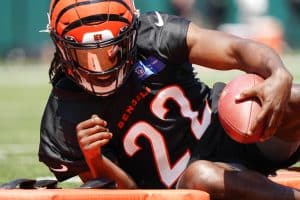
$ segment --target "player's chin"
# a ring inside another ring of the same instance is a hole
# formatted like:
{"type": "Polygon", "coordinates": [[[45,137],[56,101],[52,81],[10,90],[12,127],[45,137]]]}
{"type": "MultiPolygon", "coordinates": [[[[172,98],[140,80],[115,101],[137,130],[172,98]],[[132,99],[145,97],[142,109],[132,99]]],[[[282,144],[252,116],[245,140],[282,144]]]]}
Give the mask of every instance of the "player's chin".
{"type": "Polygon", "coordinates": [[[95,77],[95,78],[90,79],[90,83],[95,86],[98,87],[108,87],[114,84],[115,81],[116,83],[116,77],[112,75],[108,75],[108,76],[95,77]]]}

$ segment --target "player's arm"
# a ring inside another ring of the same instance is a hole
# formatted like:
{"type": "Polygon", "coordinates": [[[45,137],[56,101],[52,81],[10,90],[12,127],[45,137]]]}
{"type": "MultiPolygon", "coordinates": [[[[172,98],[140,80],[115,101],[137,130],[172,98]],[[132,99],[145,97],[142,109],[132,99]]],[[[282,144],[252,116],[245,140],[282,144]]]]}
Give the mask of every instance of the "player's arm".
{"type": "Polygon", "coordinates": [[[116,187],[119,189],[134,189],[137,187],[134,181],[120,168],[114,163],[104,156],[100,155],[94,158],[90,157],[86,157],[85,155],[86,162],[87,162],[90,169],[90,171],[84,172],[80,174],[79,175],[79,176],[83,182],[85,182],[89,180],[100,178],[105,178],[110,180],[114,180],[116,183],[116,187]]]}
{"type": "Polygon", "coordinates": [[[101,178],[106,178],[115,181],[118,189],[129,189],[136,188],[135,182],[120,168],[117,165],[101,154],[101,147],[107,144],[112,137],[112,135],[106,127],[107,123],[102,119],[95,115],[93,115],[92,118],[82,122],[78,124],[76,128],[78,141],[81,149],[84,155],[86,161],[89,167],[90,171],[89,173],[83,173],[79,175],[84,182],[90,179],[101,178]]]}
{"type": "Polygon", "coordinates": [[[256,96],[261,100],[263,107],[262,111],[257,118],[257,122],[252,129],[254,131],[258,124],[267,121],[266,127],[264,133],[264,137],[267,138],[274,134],[281,120],[289,99],[292,82],[292,77],[285,67],[279,56],[270,48],[250,40],[240,38],[224,33],[212,30],[202,29],[193,24],[190,24],[187,35],[187,43],[189,54],[188,54],[190,62],[196,64],[219,70],[225,70],[236,69],[244,71],[248,73],[256,73],[267,79],[263,83],[256,86],[249,90],[243,92],[239,99],[242,100],[251,97],[256,96]]]}
{"type": "Polygon", "coordinates": [[[300,111],[300,84],[293,84],[291,95],[288,107],[288,109],[286,109],[285,114],[280,127],[279,128],[276,133],[277,134],[275,135],[283,140],[290,142],[294,142],[292,143],[299,141],[300,143],[300,119],[299,115],[300,111]]]}

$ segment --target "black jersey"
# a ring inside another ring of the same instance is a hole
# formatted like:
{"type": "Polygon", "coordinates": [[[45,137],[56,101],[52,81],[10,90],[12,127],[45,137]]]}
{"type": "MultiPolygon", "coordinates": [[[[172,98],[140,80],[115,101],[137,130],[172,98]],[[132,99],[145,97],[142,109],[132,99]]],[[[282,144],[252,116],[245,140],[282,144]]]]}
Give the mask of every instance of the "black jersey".
{"type": "Polygon", "coordinates": [[[116,159],[121,167],[133,177],[138,184],[144,187],[172,187],[189,162],[194,144],[201,138],[210,122],[210,108],[206,102],[210,89],[196,80],[192,67],[187,58],[187,51],[186,36],[189,22],[185,19],[156,12],[151,12],[139,17],[140,25],[138,30],[137,43],[140,66],[136,66],[134,71],[124,85],[114,94],[107,97],[94,97],[80,91],[72,82],[65,78],[61,79],[53,90],[48,102],[44,115],[41,128],[40,160],[46,162],[52,171],[62,180],[81,170],[87,169],[80,151],[76,137],[75,126],[80,122],[89,118],[95,113],[108,122],[108,127],[113,134],[113,140],[103,149],[103,153],[112,159],[116,159]],[[60,172],[65,168],[69,169],[64,173],[60,172]],[[53,166],[49,166],[49,162],[53,162],[53,166]],[[150,74],[144,71],[151,70],[150,74]],[[142,64],[145,68],[141,69],[142,64]]]}
{"type": "MultiPolygon", "coordinates": [[[[137,39],[139,60],[135,66],[133,72],[124,84],[116,93],[106,97],[100,97],[92,96],[84,92],[67,78],[61,78],[54,87],[48,101],[41,124],[41,138],[39,154],[40,160],[46,163],[59,180],[64,180],[88,169],[78,145],[75,128],[77,124],[96,114],[107,121],[109,130],[113,133],[113,138],[102,150],[103,154],[112,160],[117,160],[120,167],[133,177],[140,188],[172,188],[196,152],[197,159],[223,160],[216,154],[227,156],[218,145],[227,136],[217,137],[216,127],[212,121],[216,119],[214,106],[216,101],[212,97],[212,90],[195,78],[192,65],[188,61],[186,39],[189,21],[179,17],[153,12],[141,16],[137,39]]],[[[244,150],[238,145],[240,152],[244,150]]],[[[233,162],[229,159],[224,161],[233,162]]]]}

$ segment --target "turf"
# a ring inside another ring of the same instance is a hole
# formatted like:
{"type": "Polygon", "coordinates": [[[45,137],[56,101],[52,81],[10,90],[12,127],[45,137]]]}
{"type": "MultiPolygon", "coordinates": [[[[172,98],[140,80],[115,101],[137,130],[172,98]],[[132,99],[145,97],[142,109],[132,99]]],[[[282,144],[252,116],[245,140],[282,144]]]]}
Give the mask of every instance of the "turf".
{"type": "MultiPolygon", "coordinates": [[[[16,178],[27,178],[48,177],[52,175],[44,165],[38,161],[37,154],[38,148],[40,119],[51,88],[48,80],[46,64],[30,65],[23,66],[12,64],[3,64],[0,68],[0,128],[1,132],[0,137],[0,184],[16,178]]],[[[198,76],[204,81],[211,85],[216,81],[226,81],[240,73],[236,71],[224,72],[217,72],[203,68],[198,68],[198,76]]],[[[297,66],[300,60],[300,54],[290,54],[283,57],[284,61],[294,76],[296,82],[300,82],[300,68],[297,66]]],[[[65,187],[75,187],[80,183],[67,183],[65,187]]]]}

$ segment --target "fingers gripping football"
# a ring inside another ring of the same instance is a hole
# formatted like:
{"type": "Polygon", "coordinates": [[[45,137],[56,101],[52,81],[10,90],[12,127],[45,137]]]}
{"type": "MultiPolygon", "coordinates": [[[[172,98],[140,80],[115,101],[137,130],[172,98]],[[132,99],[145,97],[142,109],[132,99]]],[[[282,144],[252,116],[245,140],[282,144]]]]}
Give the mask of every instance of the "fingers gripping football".
{"type": "MultiPolygon", "coordinates": [[[[273,135],[278,128],[278,127],[281,123],[283,117],[284,111],[287,106],[288,101],[290,96],[291,86],[291,85],[290,81],[284,81],[283,85],[278,83],[278,78],[276,79],[271,76],[271,77],[267,79],[264,83],[265,85],[264,90],[262,90],[263,101],[264,101],[265,106],[263,106],[263,110],[265,110],[265,114],[264,116],[267,121],[264,137],[267,138],[273,135]],[[276,88],[275,91],[280,91],[282,92],[274,92],[274,90],[270,90],[273,88],[276,88]]],[[[285,80],[284,78],[281,79],[285,80]]]]}
{"type": "Polygon", "coordinates": [[[261,112],[257,114],[250,129],[251,134],[258,131],[260,124],[264,124],[264,130],[261,136],[262,141],[267,139],[271,137],[275,132],[279,125],[281,121],[283,116],[284,110],[288,101],[289,95],[291,93],[276,93],[273,88],[276,88],[275,91],[289,91],[290,85],[287,83],[279,85],[275,79],[274,81],[272,76],[264,81],[256,85],[249,89],[242,92],[238,98],[238,100],[245,100],[254,96],[258,98],[262,104],[261,112]]]}
{"type": "Polygon", "coordinates": [[[268,103],[264,101],[263,97],[261,96],[260,91],[263,89],[262,86],[263,83],[260,80],[259,83],[256,84],[249,88],[242,91],[236,98],[236,99],[238,102],[242,102],[246,100],[250,99],[254,97],[258,98],[259,102],[262,104],[261,107],[260,111],[255,118],[253,118],[251,126],[249,128],[249,132],[247,133],[251,135],[251,134],[256,132],[259,131],[260,127],[259,124],[264,123],[264,118],[267,114],[268,103]],[[264,102],[264,104],[261,103],[264,102]]]}
{"type": "Polygon", "coordinates": [[[107,127],[107,122],[96,115],[94,115],[89,119],[84,121],[78,124],[76,128],[78,142],[80,147],[82,151],[85,155],[92,156],[96,154],[99,154],[100,152],[101,147],[105,145],[109,142],[112,137],[112,134],[107,127]]]}

